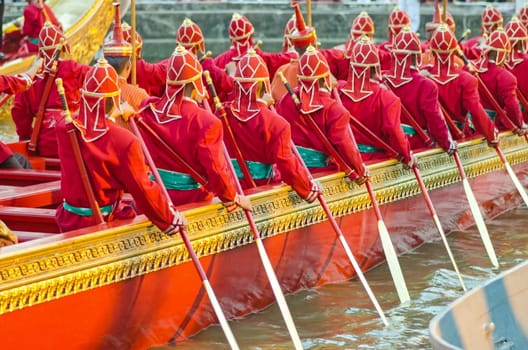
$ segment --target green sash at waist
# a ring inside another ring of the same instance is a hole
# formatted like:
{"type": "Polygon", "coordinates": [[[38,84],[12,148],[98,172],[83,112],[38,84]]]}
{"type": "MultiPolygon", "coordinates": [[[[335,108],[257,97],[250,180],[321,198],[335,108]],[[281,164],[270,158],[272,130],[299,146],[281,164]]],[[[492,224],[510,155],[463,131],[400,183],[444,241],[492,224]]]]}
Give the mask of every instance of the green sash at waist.
{"type": "Polygon", "coordinates": [[[492,110],[485,109],[486,112],[492,121],[494,121],[497,113],[496,111],[492,110]]]}
{"type": "MultiPolygon", "coordinates": [[[[183,173],[162,169],[158,169],[158,173],[167,190],[190,190],[199,188],[200,184],[193,179],[190,175],[183,173]]],[[[153,175],[149,176],[153,181],[155,180],[153,175]]]]}
{"type": "MultiPolygon", "coordinates": [[[[69,212],[73,213],[80,216],[93,216],[93,212],[91,208],[76,207],[69,204],[68,202],[64,201],[63,204],[64,209],[69,212]]],[[[101,207],[100,208],[101,214],[104,216],[108,215],[112,212],[113,206],[114,205],[109,205],[101,207]]]]}
{"type": "MultiPolygon", "coordinates": [[[[259,162],[245,160],[246,164],[253,179],[258,180],[267,179],[271,177],[272,171],[272,165],[259,162]]],[[[237,160],[235,159],[231,159],[232,164],[235,170],[236,174],[238,178],[244,178],[242,171],[237,160]]]]}
{"type": "Polygon", "coordinates": [[[417,132],[414,127],[413,127],[410,125],[402,123],[401,125],[402,131],[403,129],[404,134],[411,136],[415,136],[417,133],[417,132]]]}
{"type": "Polygon", "coordinates": [[[39,39],[37,38],[29,38],[28,36],[27,41],[35,45],[38,45],[39,43],[39,39]]]}
{"type": "Polygon", "coordinates": [[[383,153],[384,151],[382,150],[369,145],[361,144],[357,144],[358,148],[361,153],[383,153]]]}
{"type": "Polygon", "coordinates": [[[313,149],[300,146],[296,146],[297,149],[304,162],[308,168],[313,168],[324,167],[328,165],[328,159],[329,159],[327,155],[323,153],[313,149]]]}

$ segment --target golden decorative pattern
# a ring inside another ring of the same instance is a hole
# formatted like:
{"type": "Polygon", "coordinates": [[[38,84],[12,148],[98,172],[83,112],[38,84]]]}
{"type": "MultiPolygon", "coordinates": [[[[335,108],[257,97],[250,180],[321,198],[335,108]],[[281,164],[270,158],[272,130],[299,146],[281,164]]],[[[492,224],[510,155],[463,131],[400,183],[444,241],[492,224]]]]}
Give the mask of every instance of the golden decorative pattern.
{"type": "MultiPolygon", "coordinates": [[[[180,238],[168,238],[149,222],[139,218],[131,224],[85,235],[34,246],[24,250],[8,250],[0,256],[0,314],[9,312],[124,280],[181,264],[189,261],[189,256],[180,238]]],[[[220,203],[185,211],[189,223],[187,232],[199,258],[215,254],[253,243],[253,235],[247,224],[245,214],[240,210],[228,214],[220,203]]],[[[318,203],[309,204],[300,199],[288,186],[281,186],[251,196],[254,210],[253,215],[262,239],[326,221],[326,217],[318,203]]],[[[420,194],[413,172],[405,169],[394,160],[369,166],[372,181],[379,204],[392,202],[420,194]]],[[[325,198],[330,209],[337,218],[370,208],[371,204],[365,189],[344,179],[342,173],[329,175],[319,179],[323,185],[325,198]]],[[[452,157],[437,149],[418,154],[420,171],[428,188],[433,189],[459,182],[460,178],[452,157]]],[[[460,144],[459,153],[469,178],[501,169],[502,165],[494,149],[488,147],[485,142],[477,140],[460,144]]],[[[512,165],[528,161],[528,148],[525,139],[509,134],[503,134],[500,144],[512,165]]]]}

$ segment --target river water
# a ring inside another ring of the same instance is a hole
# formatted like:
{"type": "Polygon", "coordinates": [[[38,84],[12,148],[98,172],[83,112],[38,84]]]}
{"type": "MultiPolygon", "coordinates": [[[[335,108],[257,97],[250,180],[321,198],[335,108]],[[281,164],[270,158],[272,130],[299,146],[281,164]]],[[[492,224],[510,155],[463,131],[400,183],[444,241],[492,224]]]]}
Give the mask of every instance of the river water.
{"type": "MultiPolygon", "coordinates": [[[[400,256],[400,263],[413,301],[407,306],[398,306],[398,299],[386,263],[367,273],[366,277],[390,323],[388,327],[384,326],[361,285],[357,280],[336,284],[330,284],[314,289],[287,296],[287,302],[305,349],[371,349],[375,350],[404,349],[431,349],[428,336],[428,321],[448,306],[450,302],[463,294],[456,274],[453,269],[441,240],[424,245],[413,252],[400,256]]],[[[468,291],[483,284],[486,280],[512,267],[528,258],[527,208],[521,207],[487,222],[501,267],[494,270],[484,250],[477,230],[473,228],[463,232],[454,232],[447,237],[468,291]]],[[[239,320],[230,321],[230,326],[241,349],[292,349],[293,347],[278,307],[274,304],[266,310],[239,320]]],[[[220,326],[213,326],[187,341],[173,346],[154,347],[149,350],[194,349],[229,349],[220,326]]]]}

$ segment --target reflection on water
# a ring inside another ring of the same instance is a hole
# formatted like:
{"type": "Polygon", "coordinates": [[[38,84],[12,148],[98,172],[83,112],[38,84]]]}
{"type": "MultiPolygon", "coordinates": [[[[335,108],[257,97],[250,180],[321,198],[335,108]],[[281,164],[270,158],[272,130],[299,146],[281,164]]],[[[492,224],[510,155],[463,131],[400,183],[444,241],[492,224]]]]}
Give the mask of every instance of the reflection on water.
{"type": "MultiPolygon", "coordinates": [[[[304,291],[286,298],[305,349],[374,349],[378,350],[401,349],[431,349],[428,334],[428,324],[431,318],[443,310],[452,301],[463,294],[456,274],[453,270],[442,243],[438,241],[425,245],[414,251],[401,257],[400,262],[412,299],[411,305],[399,307],[397,295],[390,279],[387,266],[383,265],[367,273],[366,276],[391,325],[385,329],[369,299],[358,281],[327,285],[317,289],[304,291]]],[[[452,233],[448,239],[468,290],[475,288],[493,276],[525,260],[528,256],[528,236],[526,232],[528,208],[519,208],[487,223],[500,263],[500,270],[493,269],[476,230],[452,233]]],[[[230,323],[241,349],[293,349],[278,306],[274,305],[259,313],[230,323]]],[[[189,341],[172,346],[155,347],[150,350],[191,349],[228,349],[222,330],[218,325],[199,334],[189,341]]]]}

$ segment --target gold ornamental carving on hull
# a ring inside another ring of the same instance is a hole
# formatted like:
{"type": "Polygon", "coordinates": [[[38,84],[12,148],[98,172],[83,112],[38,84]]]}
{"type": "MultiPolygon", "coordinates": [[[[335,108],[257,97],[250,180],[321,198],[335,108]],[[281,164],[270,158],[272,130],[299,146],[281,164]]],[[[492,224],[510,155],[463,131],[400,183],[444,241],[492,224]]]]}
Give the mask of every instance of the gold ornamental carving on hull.
{"type": "MultiPolygon", "coordinates": [[[[88,235],[82,235],[22,249],[3,249],[0,253],[0,315],[37,304],[100,287],[189,262],[189,255],[180,237],[167,237],[141,216],[128,225],[107,229],[88,235]]],[[[240,209],[228,214],[220,203],[188,210],[184,213],[189,222],[187,233],[199,258],[238,248],[253,243],[253,235],[248,226],[245,215],[240,209]]],[[[288,186],[280,186],[251,196],[254,209],[253,214],[260,234],[263,239],[326,221],[325,214],[317,202],[309,204],[300,199],[288,186]]],[[[421,194],[412,171],[406,170],[396,161],[390,160],[369,167],[376,196],[381,205],[421,194]]],[[[345,180],[342,172],[319,178],[324,188],[323,193],[330,209],[337,218],[362,211],[371,207],[370,200],[364,188],[345,180]]],[[[424,181],[429,189],[444,187],[461,180],[452,158],[440,150],[436,149],[418,154],[420,168],[424,181]]],[[[481,140],[473,140],[460,145],[459,152],[467,174],[469,178],[501,169],[502,165],[494,150],[481,140]]],[[[528,161],[528,149],[524,139],[506,133],[501,140],[501,145],[512,165],[528,161]]]]}

